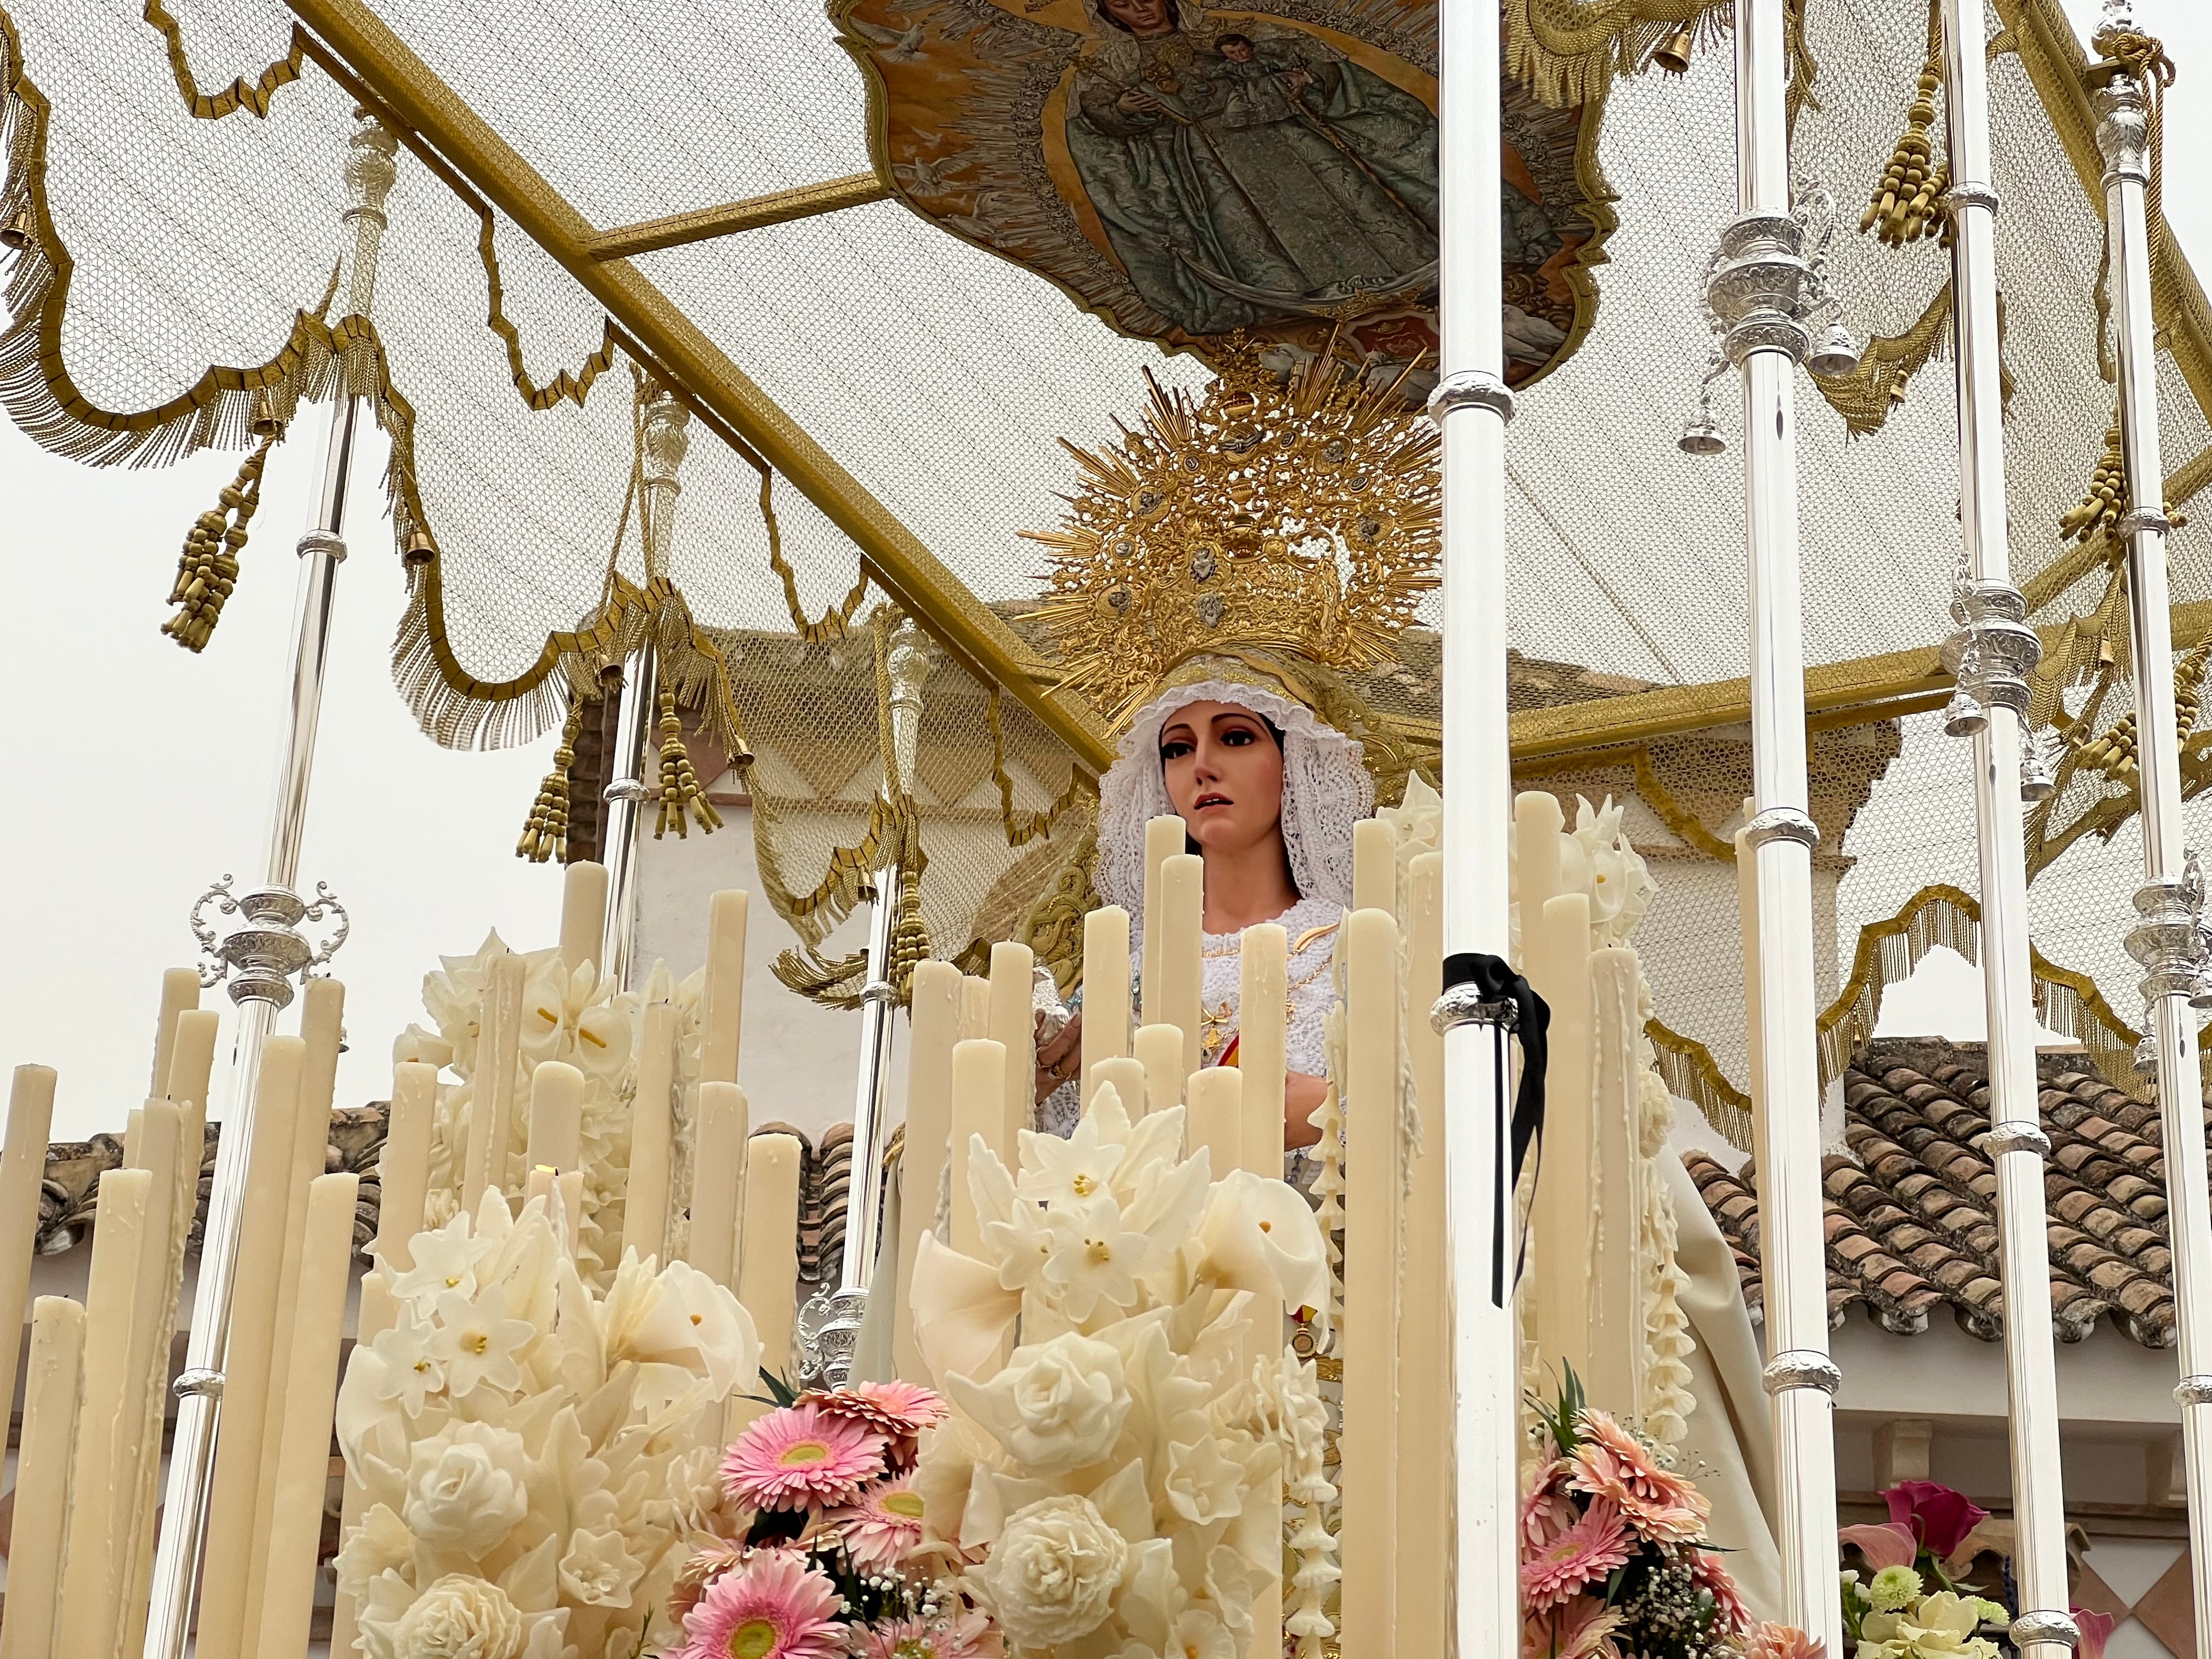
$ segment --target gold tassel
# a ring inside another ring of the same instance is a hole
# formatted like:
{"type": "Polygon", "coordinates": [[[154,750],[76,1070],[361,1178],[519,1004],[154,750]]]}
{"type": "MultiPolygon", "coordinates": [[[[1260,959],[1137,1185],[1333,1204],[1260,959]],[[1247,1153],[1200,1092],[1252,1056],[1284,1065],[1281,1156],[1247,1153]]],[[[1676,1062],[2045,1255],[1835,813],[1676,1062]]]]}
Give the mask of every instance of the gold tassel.
{"type": "Polygon", "coordinates": [[[659,693],[659,728],[661,738],[659,805],[654,835],[659,840],[672,826],[681,839],[688,838],[688,817],[696,817],[703,833],[709,834],[722,826],[722,820],[704,792],[681,738],[681,722],[673,690],[664,689],[659,693]]]}
{"type": "Polygon", "coordinates": [[[2063,538],[2086,543],[2100,532],[2110,534],[2128,508],[2130,494],[2117,416],[2106,434],[2105,448],[2094,467],[2087,491],[2079,503],[2063,515],[2058,525],[2063,538]]]}
{"type": "MultiPolygon", "coordinates": [[[[2118,722],[2081,747],[2077,763],[2100,771],[2119,784],[2132,784],[2137,771],[2138,712],[2131,710],[2118,722]]],[[[2212,641],[2193,648],[2176,663],[2173,677],[2177,739],[2185,741],[2194,730],[2202,708],[2208,669],[2212,669],[2212,641]]]]}
{"type": "Polygon", "coordinates": [[[163,623],[161,631],[196,654],[204,650],[219,621],[224,604],[234,591],[240,569],[238,555],[248,541],[248,526],[258,505],[262,474],[270,450],[283,436],[283,425],[266,413],[265,392],[257,396],[255,428],[264,434],[259,446],[246,459],[234,481],[221,491],[218,508],[202,514],[186,537],[168,604],[181,608],[163,623]]]}
{"type": "Polygon", "coordinates": [[[585,701],[572,694],[569,713],[553,756],[554,766],[542,782],[516,848],[516,855],[538,864],[553,860],[567,863],[567,836],[570,809],[570,770],[575,759],[574,744],[580,729],[585,701]]]}
{"type": "Polygon", "coordinates": [[[902,881],[899,915],[892,933],[889,980],[896,988],[901,1005],[911,1006],[911,977],[917,965],[931,957],[931,940],[921,915],[918,876],[909,875],[902,881]]]}
{"type": "Polygon", "coordinates": [[[1941,80],[1941,11],[1930,5],[1929,49],[1906,118],[1906,125],[1860,222],[1861,233],[1874,229],[1882,243],[1898,247],[1924,236],[1938,216],[1936,202],[1948,185],[1948,165],[1934,163],[1929,134],[1935,116],[1934,96],[1941,80]]]}

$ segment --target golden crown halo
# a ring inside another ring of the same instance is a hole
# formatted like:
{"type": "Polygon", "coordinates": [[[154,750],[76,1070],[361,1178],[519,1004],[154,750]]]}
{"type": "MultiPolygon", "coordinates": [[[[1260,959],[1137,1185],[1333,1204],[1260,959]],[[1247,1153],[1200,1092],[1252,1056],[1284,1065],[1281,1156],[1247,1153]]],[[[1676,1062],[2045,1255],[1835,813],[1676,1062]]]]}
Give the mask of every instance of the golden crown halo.
{"type": "Polygon", "coordinates": [[[1148,370],[1149,403],[1141,422],[1102,454],[1064,442],[1082,471],[1061,528],[1024,534],[1050,550],[1049,592],[1036,613],[1066,665],[1062,686],[1085,694],[1118,728],[1177,665],[1204,654],[1290,655],[1346,672],[1374,666],[1416,617],[1421,594],[1437,586],[1441,519],[1437,431],[1424,415],[1407,404],[1401,382],[1374,383],[1325,353],[1279,378],[1245,346],[1223,354],[1225,367],[1200,398],[1162,388],[1148,370]]]}

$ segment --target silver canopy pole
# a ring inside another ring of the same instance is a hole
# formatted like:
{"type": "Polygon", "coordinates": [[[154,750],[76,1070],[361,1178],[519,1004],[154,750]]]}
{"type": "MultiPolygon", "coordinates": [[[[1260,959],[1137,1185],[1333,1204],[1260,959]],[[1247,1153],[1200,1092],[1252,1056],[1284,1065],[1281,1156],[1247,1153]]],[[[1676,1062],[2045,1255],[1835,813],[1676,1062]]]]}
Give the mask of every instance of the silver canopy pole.
{"type": "MultiPolygon", "coordinates": [[[[1495,8],[1448,3],[1440,9],[1441,317],[1443,370],[1428,405],[1441,429],[1443,561],[1443,948],[1448,960],[1472,953],[1507,955],[1510,769],[1507,727],[1504,433],[1514,404],[1503,376],[1499,25],[1495,8]]],[[[1444,1048],[1446,1229],[1452,1332],[1453,1642],[1460,1659],[1508,1659],[1518,1651],[1518,1342],[1512,1310],[1512,1188],[1505,1105],[1510,1004],[1485,1001],[1474,983],[1452,983],[1431,1013],[1444,1048]]]]}
{"type": "Polygon", "coordinates": [[[2021,832],[2023,754],[2033,744],[2027,674],[2040,658],[2039,638],[2025,623],[2025,600],[2009,580],[1995,243],[1997,198],[1992,176],[1981,0],[1944,0],[1943,27],[1956,333],[1960,521],[1967,565],[1955,588],[1952,613],[1961,628],[1946,651],[1959,685],[1945,723],[1949,734],[1972,737],[1982,903],[1982,955],[1987,1024],[1991,1132],[1982,1144],[1996,1169],[2020,1608],[2010,1634],[2027,1659],[2059,1659],[2079,1638],[2069,1607],[2044,1165],[2051,1144],[2040,1127],[2024,845],[2021,832]]]}
{"type": "MultiPolygon", "coordinates": [[[[173,1386],[179,1401],[158,1540],[143,1654],[149,1659],[183,1659],[191,1624],[224,1379],[222,1370],[263,1047],[277,1011],[291,1002],[291,977],[325,960],[344,934],[318,950],[296,932],[300,921],[343,913],[323,889],[311,905],[295,893],[332,626],[336,570],[344,558],[343,514],[358,432],[367,400],[350,392],[346,365],[340,360],[312,526],[302,536],[288,673],[288,701],[281,731],[263,886],[231,898],[226,880],[194,907],[194,927],[216,962],[208,981],[227,975],[239,1013],[229,1103],[218,1148],[184,1369],[173,1386]],[[227,912],[243,913],[247,925],[219,943],[198,919],[207,902],[219,899],[227,912]]],[[[354,237],[349,302],[353,314],[368,315],[386,218],[382,206],[396,176],[397,137],[366,116],[350,139],[345,173],[350,203],[343,217],[354,237]]]]}
{"type": "Polygon", "coordinates": [[[1808,812],[1793,381],[1809,341],[1805,319],[1814,280],[1789,185],[1785,0],[1735,0],[1738,217],[1723,230],[1707,295],[1724,331],[1723,349],[1742,374],[1753,745],[1753,813],[1745,829],[1759,892],[1759,1097],[1763,1152],[1758,1171],[1770,1357],[1763,1375],[1771,1407],[1781,1509],[1778,1528],[1787,1620],[1840,1653],[1832,1415],[1839,1376],[1828,1354],[1821,1182],[1810,861],[1819,833],[1808,812]]]}
{"type": "MultiPolygon", "coordinates": [[[[845,1236],[837,1290],[814,1295],[800,1313],[807,1379],[830,1388],[848,1381],[878,1249],[886,1134],[886,1097],[899,990],[891,976],[893,945],[903,893],[901,860],[893,857],[875,873],[867,940],[845,1236]]],[[[894,799],[911,787],[919,734],[922,687],[929,665],[921,629],[908,617],[892,632],[887,655],[894,775],[884,779],[886,793],[894,799]]]]}
{"type": "MultiPolygon", "coordinates": [[[[607,807],[602,850],[610,867],[610,900],[602,956],[602,978],[611,976],[618,989],[629,988],[637,909],[637,844],[641,830],[641,805],[657,793],[647,750],[659,711],[655,644],[649,635],[623,678],[613,776],[602,793],[607,807]]],[[[678,474],[688,451],[690,410],[665,388],[656,385],[641,387],[643,462],[640,514],[643,562],[647,582],[670,573],[677,501],[682,490],[678,474]]]]}
{"type": "Polygon", "coordinates": [[[2118,525],[2127,545],[2133,684],[2139,729],[2138,780],[2146,881],[2133,899],[2141,920],[2126,939],[2128,951],[2144,967],[2148,1035],[2137,1068],[2155,1073],[2166,1167],[2180,1382],[2174,1393],[2181,1407],[2198,1656],[2212,1655],[2212,1217],[2200,1112],[2202,1082],[2191,1000],[2206,968],[2200,927],[2203,889],[2194,856],[2184,849],[2166,542],[2172,524],[2164,512],[2146,195],[2149,177],[2149,92],[2136,66],[2112,61],[2136,32],[2130,7],[2108,0],[2095,44],[2107,59],[2093,71],[2104,81],[2097,97],[2120,374],[2120,429],[2131,506],[2118,525]]]}

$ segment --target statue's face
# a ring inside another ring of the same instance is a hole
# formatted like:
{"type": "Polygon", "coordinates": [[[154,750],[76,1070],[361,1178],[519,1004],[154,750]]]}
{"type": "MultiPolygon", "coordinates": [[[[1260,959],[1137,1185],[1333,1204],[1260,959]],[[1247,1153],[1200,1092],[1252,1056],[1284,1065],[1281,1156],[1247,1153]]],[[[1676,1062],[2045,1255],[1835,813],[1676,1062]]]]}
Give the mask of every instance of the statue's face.
{"type": "Polygon", "coordinates": [[[1193,839],[1208,854],[1235,854],[1267,843],[1279,832],[1285,760],[1281,750],[1262,719],[1247,708],[1203,701],[1179,708],[1164,726],[1159,740],[1164,775],[1170,803],[1193,839]]]}
{"type": "Polygon", "coordinates": [[[1173,0],[1098,0],[1103,12],[1112,21],[1135,34],[1148,35],[1172,32],[1177,27],[1173,0]]]}

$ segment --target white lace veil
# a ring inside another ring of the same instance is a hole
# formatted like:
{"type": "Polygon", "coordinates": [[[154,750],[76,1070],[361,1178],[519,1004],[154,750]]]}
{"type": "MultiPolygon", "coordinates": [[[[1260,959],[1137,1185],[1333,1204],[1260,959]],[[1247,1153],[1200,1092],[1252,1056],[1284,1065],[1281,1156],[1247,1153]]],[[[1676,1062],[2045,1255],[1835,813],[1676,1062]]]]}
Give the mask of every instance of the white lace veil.
{"type": "Polygon", "coordinates": [[[1352,895],[1354,824],[1374,811],[1374,785],[1358,742],[1322,722],[1303,703],[1238,677],[1176,684],[1135,715],[1102,783],[1094,885],[1103,902],[1122,906],[1140,927],[1143,898],[1145,830],[1148,819],[1172,812],[1158,751],[1159,732],[1172,714],[1196,702],[1217,702],[1245,708],[1270,720],[1284,736],[1284,774],[1281,823],[1292,877],[1301,898],[1349,906],[1352,895]]]}

